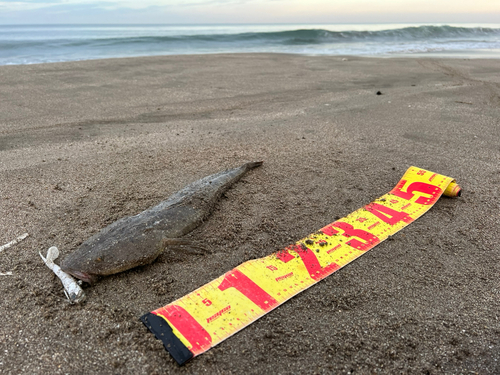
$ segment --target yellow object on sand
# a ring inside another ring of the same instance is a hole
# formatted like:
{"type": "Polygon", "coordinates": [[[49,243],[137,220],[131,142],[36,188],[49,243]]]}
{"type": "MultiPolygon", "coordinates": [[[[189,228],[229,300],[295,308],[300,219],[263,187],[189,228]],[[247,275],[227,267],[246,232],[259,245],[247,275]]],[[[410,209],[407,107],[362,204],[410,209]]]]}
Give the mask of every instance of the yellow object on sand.
{"type": "Polygon", "coordinates": [[[460,188],[452,178],[414,167],[410,167],[393,190],[349,215],[330,224],[290,246],[266,257],[248,261],[189,294],[165,306],[143,316],[141,321],[164,343],[165,347],[180,365],[206,351],[237,332],[297,294],[351,262],[428,211],[441,195],[452,197],[460,196],[460,188]]]}

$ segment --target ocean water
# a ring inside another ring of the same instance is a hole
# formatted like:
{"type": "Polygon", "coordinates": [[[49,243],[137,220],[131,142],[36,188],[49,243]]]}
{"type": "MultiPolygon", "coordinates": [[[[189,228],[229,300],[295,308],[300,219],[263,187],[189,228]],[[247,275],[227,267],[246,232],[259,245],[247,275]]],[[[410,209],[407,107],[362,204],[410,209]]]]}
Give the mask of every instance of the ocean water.
{"type": "Polygon", "coordinates": [[[0,25],[0,65],[41,63],[122,57],[164,55],[222,53],[268,52],[316,55],[350,55],[388,57],[397,56],[432,56],[473,58],[477,57],[500,58],[500,24],[436,24],[432,25],[416,24],[308,24],[260,25],[0,25]]]}

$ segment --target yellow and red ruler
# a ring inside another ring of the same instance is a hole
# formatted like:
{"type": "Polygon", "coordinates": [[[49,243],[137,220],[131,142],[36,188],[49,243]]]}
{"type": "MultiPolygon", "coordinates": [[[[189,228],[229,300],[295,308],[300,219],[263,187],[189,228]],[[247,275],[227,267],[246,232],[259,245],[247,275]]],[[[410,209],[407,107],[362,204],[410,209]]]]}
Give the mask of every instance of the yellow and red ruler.
{"type": "Polygon", "coordinates": [[[191,293],[140,318],[162,343],[177,362],[181,364],[213,347],[296,295],[354,260],[428,211],[441,195],[452,197],[460,196],[460,188],[452,178],[411,166],[393,190],[376,200],[280,251],[263,258],[247,261],[191,293]]]}

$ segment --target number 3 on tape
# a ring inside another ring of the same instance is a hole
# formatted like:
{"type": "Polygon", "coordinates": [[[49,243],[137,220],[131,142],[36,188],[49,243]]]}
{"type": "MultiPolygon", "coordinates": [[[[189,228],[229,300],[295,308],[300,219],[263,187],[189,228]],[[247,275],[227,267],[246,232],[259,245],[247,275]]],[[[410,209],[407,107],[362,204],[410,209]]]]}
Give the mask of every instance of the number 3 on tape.
{"type": "Polygon", "coordinates": [[[460,196],[460,188],[452,178],[414,167],[410,167],[396,187],[387,194],[345,217],[326,226],[313,234],[282,250],[263,258],[246,262],[182,298],[141,317],[144,324],[163,342],[165,347],[180,365],[211,348],[294,296],[351,262],[428,211],[441,195],[452,197],[460,196]]]}

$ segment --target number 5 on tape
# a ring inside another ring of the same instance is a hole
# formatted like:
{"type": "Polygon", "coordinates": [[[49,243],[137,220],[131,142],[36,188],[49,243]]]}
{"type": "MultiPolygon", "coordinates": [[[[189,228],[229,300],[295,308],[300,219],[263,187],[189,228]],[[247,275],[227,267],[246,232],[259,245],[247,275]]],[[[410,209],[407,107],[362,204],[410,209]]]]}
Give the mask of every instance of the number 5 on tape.
{"type": "Polygon", "coordinates": [[[182,298],[141,317],[144,324],[163,342],[165,347],[180,365],[211,348],[294,296],[357,258],[428,211],[441,195],[452,197],[460,196],[460,188],[452,178],[414,167],[410,167],[396,187],[387,194],[345,217],[326,226],[313,234],[282,250],[263,258],[246,262],[182,298]]]}

